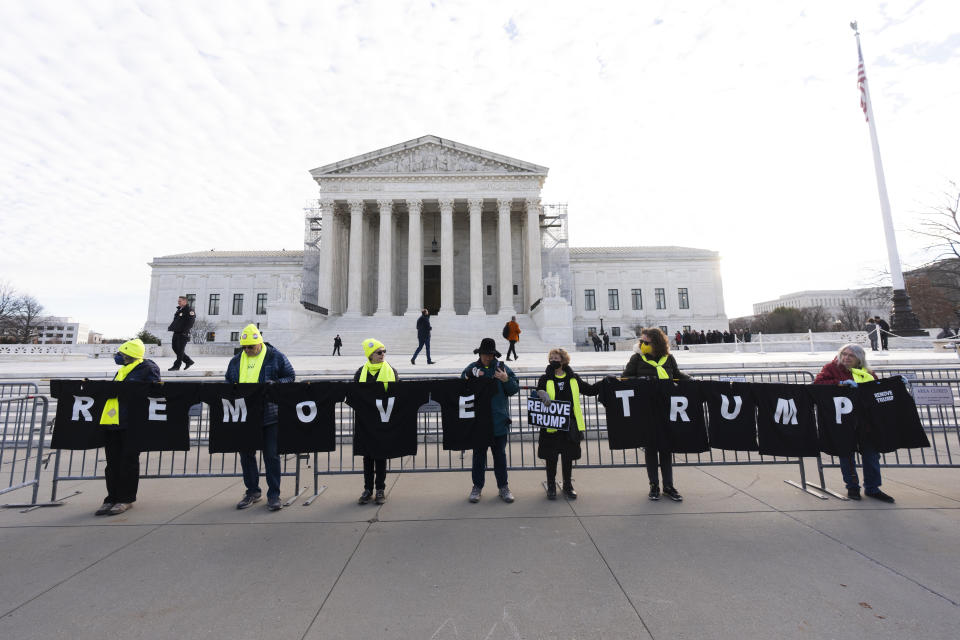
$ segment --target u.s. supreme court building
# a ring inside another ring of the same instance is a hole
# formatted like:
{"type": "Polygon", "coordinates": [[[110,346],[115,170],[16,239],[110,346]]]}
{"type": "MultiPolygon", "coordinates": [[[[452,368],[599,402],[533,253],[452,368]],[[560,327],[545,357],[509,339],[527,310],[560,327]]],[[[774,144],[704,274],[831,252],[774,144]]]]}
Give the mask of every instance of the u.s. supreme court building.
{"type": "MultiPolygon", "coordinates": [[[[505,344],[500,334],[503,323],[515,314],[523,332],[520,345],[526,352],[585,342],[589,332],[603,327],[613,340],[633,338],[637,326],[659,326],[669,333],[685,328],[727,329],[717,251],[679,247],[570,247],[566,205],[542,204],[540,194],[549,170],[545,167],[430,135],[316,168],[310,172],[320,189],[316,205],[306,208],[304,250],[210,251],[178,254],[153,258],[147,330],[164,337],[178,294],[192,298],[201,334],[213,345],[234,343],[239,330],[251,321],[260,325],[266,339],[289,354],[329,354],[333,337],[339,332],[347,348],[373,335],[395,350],[416,347],[415,321],[423,307],[431,310],[434,352],[469,353],[485,335],[505,344]]],[[[635,228],[610,228],[607,235],[629,239],[635,228]]],[[[586,214],[572,213],[573,226],[589,223],[586,214]]]]}

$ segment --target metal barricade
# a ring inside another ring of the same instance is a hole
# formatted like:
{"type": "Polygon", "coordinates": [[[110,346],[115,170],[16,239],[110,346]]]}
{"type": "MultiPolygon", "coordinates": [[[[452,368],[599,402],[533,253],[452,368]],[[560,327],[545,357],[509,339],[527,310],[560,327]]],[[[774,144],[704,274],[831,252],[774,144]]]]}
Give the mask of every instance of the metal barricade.
{"type": "Polygon", "coordinates": [[[32,382],[21,382],[6,382],[0,383],[0,399],[7,398],[13,396],[38,395],[39,391],[37,384],[32,382]]]}
{"type": "MultiPolygon", "coordinates": [[[[238,454],[213,454],[208,452],[209,432],[209,414],[205,404],[198,404],[190,409],[190,451],[143,452],[140,457],[140,479],[243,477],[238,454]]],[[[103,479],[106,460],[102,449],[90,450],[56,450],[52,480],[51,500],[56,501],[60,482],[103,479]]],[[[291,455],[281,456],[281,477],[295,477],[295,493],[283,503],[285,507],[291,504],[307,490],[301,484],[301,460],[309,460],[309,455],[291,455]]],[[[259,455],[258,463],[262,476],[263,470],[262,455],[259,455]]]]}
{"type": "MultiPolygon", "coordinates": [[[[418,448],[417,455],[388,460],[388,471],[392,473],[470,471],[472,467],[472,452],[448,451],[442,449],[442,428],[439,410],[425,404],[418,417],[418,448]]],[[[640,449],[624,450],[610,450],[607,442],[606,412],[595,396],[581,396],[581,408],[585,423],[584,439],[581,444],[582,456],[574,465],[579,469],[646,466],[640,449]]],[[[508,434],[507,455],[507,470],[545,470],[545,464],[536,456],[540,428],[526,425],[526,399],[530,389],[535,387],[540,376],[519,376],[521,391],[509,399],[510,414],[513,422],[508,434]]],[[[306,507],[326,489],[319,481],[320,475],[353,474],[363,472],[362,461],[352,454],[354,410],[342,403],[336,409],[336,448],[334,452],[313,454],[314,492],[304,503],[306,507]]],[[[827,498],[807,485],[803,459],[766,456],[753,452],[741,452],[712,449],[702,454],[674,454],[674,465],[686,466],[779,464],[798,466],[801,478],[800,484],[790,479],[785,482],[821,499],[827,498]]],[[[814,375],[805,370],[748,371],[699,373],[692,376],[696,379],[754,382],[810,384],[814,375]]],[[[596,383],[610,373],[578,373],[586,383],[596,383]]]]}
{"type": "MultiPolygon", "coordinates": [[[[31,394],[7,395],[0,397],[0,486],[0,495],[26,488],[32,487],[31,501],[27,503],[13,503],[1,505],[5,508],[44,506],[37,503],[45,439],[45,428],[48,411],[48,401],[47,397],[31,394]]],[[[35,385],[18,385],[27,388],[31,386],[35,389],[35,385]]]]}

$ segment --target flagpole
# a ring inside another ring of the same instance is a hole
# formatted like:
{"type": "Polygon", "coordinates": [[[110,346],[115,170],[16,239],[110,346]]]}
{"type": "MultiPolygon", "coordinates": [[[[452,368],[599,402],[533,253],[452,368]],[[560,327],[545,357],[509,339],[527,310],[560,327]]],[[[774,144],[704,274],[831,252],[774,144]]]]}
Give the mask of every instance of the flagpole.
{"type": "Polygon", "coordinates": [[[875,123],[863,59],[857,22],[855,21],[849,24],[854,31],[857,43],[859,60],[858,81],[862,94],[861,105],[864,110],[869,130],[887,249],[893,292],[893,307],[891,313],[891,332],[900,335],[927,335],[919,329],[919,321],[913,312],[905,286],[896,240],[875,123]]]}

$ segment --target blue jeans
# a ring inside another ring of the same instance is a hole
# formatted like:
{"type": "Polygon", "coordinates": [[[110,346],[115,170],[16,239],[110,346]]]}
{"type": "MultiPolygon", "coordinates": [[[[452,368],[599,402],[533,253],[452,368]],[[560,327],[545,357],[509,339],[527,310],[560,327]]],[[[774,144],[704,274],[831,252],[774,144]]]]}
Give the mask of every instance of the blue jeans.
{"type": "MultiPolygon", "coordinates": [[[[876,493],[881,485],[880,460],[880,454],[875,451],[867,449],[861,453],[864,481],[864,489],[866,494],[876,493]]],[[[838,457],[842,475],[847,489],[859,489],[860,486],[853,455],[838,457]]]]}
{"type": "Polygon", "coordinates": [[[430,336],[425,338],[419,338],[419,343],[418,347],[412,356],[412,360],[415,360],[425,345],[426,349],[427,360],[429,363],[432,359],[430,353],[430,336]]]}
{"type": "Polygon", "coordinates": [[[472,471],[473,484],[481,489],[484,485],[487,466],[487,448],[492,450],[494,465],[494,473],[498,488],[507,487],[507,460],[505,451],[507,440],[507,435],[499,436],[494,436],[492,444],[487,447],[473,450],[472,471]]]}
{"type": "MultiPolygon", "coordinates": [[[[278,425],[274,423],[263,427],[263,449],[262,449],[266,480],[268,488],[267,495],[268,500],[280,497],[281,467],[277,441],[278,425]]],[[[261,493],[259,482],[259,469],[255,451],[249,451],[240,453],[240,460],[247,494],[261,493]]]]}

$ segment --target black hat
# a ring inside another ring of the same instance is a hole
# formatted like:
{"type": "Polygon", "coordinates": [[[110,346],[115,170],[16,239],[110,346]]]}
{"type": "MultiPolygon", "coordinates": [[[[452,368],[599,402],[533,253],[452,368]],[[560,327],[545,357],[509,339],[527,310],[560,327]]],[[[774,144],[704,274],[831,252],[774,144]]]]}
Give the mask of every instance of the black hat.
{"type": "Polygon", "coordinates": [[[474,354],[494,354],[497,358],[501,357],[501,353],[496,348],[494,338],[482,338],[479,348],[474,350],[474,354]]]}

